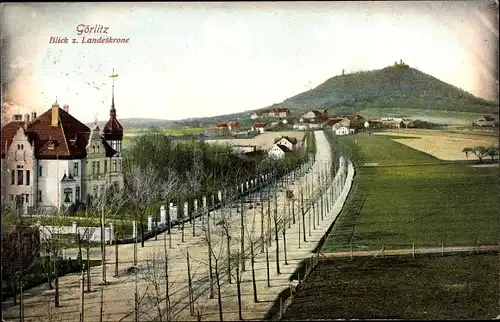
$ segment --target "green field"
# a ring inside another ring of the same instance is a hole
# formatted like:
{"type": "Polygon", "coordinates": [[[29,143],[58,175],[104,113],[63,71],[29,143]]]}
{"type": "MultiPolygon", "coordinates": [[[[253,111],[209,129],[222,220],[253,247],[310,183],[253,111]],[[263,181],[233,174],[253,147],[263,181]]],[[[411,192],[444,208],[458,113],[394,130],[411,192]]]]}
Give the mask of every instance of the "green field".
{"type": "Polygon", "coordinates": [[[498,270],[498,254],[456,256],[418,256],[414,259],[407,257],[369,258],[342,258],[327,260],[321,260],[306,280],[304,288],[294,299],[281,320],[321,320],[344,319],[417,319],[422,320],[463,319],[492,319],[499,315],[498,270]]]}
{"type": "Polygon", "coordinates": [[[325,242],[322,251],[346,251],[350,249],[359,250],[380,249],[383,244],[387,249],[411,247],[413,242],[417,246],[459,245],[498,244],[500,225],[498,218],[498,203],[500,192],[498,167],[471,167],[466,163],[446,163],[426,154],[393,141],[390,137],[371,135],[356,135],[345,137],[335,138],[341,149],[351,157],[356,167],[356,174],[350,194],[342,212],[325,242]],[[379,166],[362,166],[368,163],[379,166]]]}

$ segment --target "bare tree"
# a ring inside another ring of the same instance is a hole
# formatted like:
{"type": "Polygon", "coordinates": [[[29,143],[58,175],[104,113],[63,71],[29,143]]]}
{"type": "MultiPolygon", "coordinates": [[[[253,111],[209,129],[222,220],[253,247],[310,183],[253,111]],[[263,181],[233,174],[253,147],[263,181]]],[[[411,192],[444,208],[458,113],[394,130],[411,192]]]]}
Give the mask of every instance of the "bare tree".
{"type": "MultiPolygon", "coordinates": [[[[107,283],[106,278],[106,229],[107,223],[114,221],[125,205],[127,201],[127,195],[123,189],[119,189],[112,187],[109,188],[105,186],[105,189],[102,193],[91,198],[88,207],[93,217],[100,217],[101,236],[100,240],[102,268],[102,283],[107,283]]],[[[113,237],[115,236],[110,236],[110,242],[113,237]]],[[[116,252],[119,247],[115,247],[116,252]]],[[[118,261],[114,264],[117,265],[118,261]]]]}
{"type": "Polygon", "coordinates": [[[169,248],[172,249],[171,228],[170,207],[170,201],[176,190],[179,184],[179,178],[176,172],[171,171],[166,178],[163,178],[160,187],[160,193],[161,199],[166,203],[167,219],[166,217],[167,222],[167,226],[169,238],[169,248]]]}
{"type": "Polygon", "coordinates": [[[154,319],[161,322],[170,320],[170,315],[169,298],[165,296],[170,288],[168,276],[168,254],[166,257],[162,254],[154,251],[146,262],[144,267],[140,271],[141,273],[140,278],[146,282],[148,286],[144,293],[145,303],[151,305],[152,310],[146,310],[146,314],[148,315],[148,319],[154,319]]]}
{"type": "Polygon", "coordinates": [[[55,294],[54,295],[54,301],[55,307],[59,307],[59,277],[61,261],[64,249],[75,241],[73,234],[65,234],[62,229],[64,225],[64,217],[57,215],[53,216],[50,215],[46,216],[40,217],[41,239],[41,243],[42,251],[49,256],[48,267],[48,276],[49,288],[51,288],[51,275],[53,270],[55,294]]]}
{"type": "MultiPolygon", "coordinates": [[[[213,258],[215,271],[215,279],[217,284],[218,296],[217,296],[219,312],[220,321],[223,321],[223,317],[222,298],[220,280],[220,264],[224,248],[224,241],[226,236],[224,228],[222,228],[220,224],[219,224],[214,227],[214,232],[210,232],[208,229],[202,228],[203,233],[202,240],[210,245],[208,249],[209,253],[209,259],[213,258]]],[[[207,217],[207,227],[210,227],[210,221],[207,217]]]]}
{"type": "Polygon", "coordinates": [[[256,283],[255,268],[255,257],[254,246],[257,240],[259,240],[258,236],[256,236],[256,231],[257,227],[256,225],[257,217],[256,219],[257,214],[256,209],[254,204],[252,208],[253,210],[251,218],[251,222],[250,226],[245,222],[246,236],[247,240],[250,245],[250,255],[252,275],[252,280],[253,292],[254,302],[257,303],[258,301],[257,287],[256,283]]]}
{"type": "Polygon", "coordinates": [[[139,222],[141,233],[141,247],[144,247],[145,232],[144,225],[144,219],[155,201],[159,200],[161,189],[160,181],[155,169],[150,165],[145,167],[141,167],[137,165],[132,165],[129,167],[125,168],[124,175],[129,196],[132,201],[131,203],[134,209],[135,220],[139,222]]]}

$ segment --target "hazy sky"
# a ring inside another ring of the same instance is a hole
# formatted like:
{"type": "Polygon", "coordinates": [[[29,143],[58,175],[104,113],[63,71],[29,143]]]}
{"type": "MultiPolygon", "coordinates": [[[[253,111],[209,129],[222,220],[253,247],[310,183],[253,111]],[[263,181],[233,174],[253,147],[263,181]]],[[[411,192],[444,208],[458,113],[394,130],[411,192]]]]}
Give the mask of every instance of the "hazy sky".
{"type": "Polygon", "coordinates": [[[4,3],[1,8],[2,40],[8,49],[2,49],[4,73],[2,77],[7,103],[14,107],[11,112],[45,111],[57,98],[60,104],[69,104],[71,114],[85,122],[92,121],[97,113],[100,120],[107,119],[111,102],[111,74],[113,67],[120,76],[116,79],[115,100],[118,118],[147,117],[172,119],[223,114],[265,107],[311,88],[340,73],[383,68],[400,59],[422,71],[483,98],[495,98],[495,83],[497,76],[498,11],[492,10],[492,1],[392,2],[327,2],[159,3],[50,3],[44,4],[4,3]],[[50,37],[76,38],[80,43],[83,34],[78,36],[76,27],[81,24],[108,26],[108,35],[88,34],[89,37],[107,36],[130,39],[128,44],[49,44],[50,37]]]}

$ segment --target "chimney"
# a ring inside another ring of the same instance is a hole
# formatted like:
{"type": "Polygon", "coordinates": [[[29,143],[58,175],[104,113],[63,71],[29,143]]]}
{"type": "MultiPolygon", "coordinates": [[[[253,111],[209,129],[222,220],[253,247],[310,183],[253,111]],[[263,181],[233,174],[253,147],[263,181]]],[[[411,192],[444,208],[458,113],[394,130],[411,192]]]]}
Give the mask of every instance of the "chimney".
{"type": "Polygon", "coordinates": [[[27,128],[30,121],[30,116],[29,114],[25,114],[24,120],[25,122],[25,129],[27,128]]]}
{"type": "Polygon", "coordinates": [[[31,121],[34,121],[36,119],[37,115],[37,113],[36,112],[32,112],[31,115],[31,121]]]}
{"type": "Polygon", "coordinates": [[[59,123],[59,106],[56,101],[56,103],[52,105],[52,109],[51,111],[52,113],[51,124],[53,127],[57,127],[59,123]]]}
{"type": "Polygon", "coordinates": [[[342,70],[342,76],[344,76],[344,72],[345,72],[343,68],[342,70]]]}
{"type": "Polygon", "coordinates": [[[63,107],[64,111],[67,113],[69,113],[69,105],[67,104],[66,103],[63,107]]]}
{"type": "Polygon", "coordinates": [[[22,121],[22,114],[14,114],[13,117],[13,121],[22,121]]]}

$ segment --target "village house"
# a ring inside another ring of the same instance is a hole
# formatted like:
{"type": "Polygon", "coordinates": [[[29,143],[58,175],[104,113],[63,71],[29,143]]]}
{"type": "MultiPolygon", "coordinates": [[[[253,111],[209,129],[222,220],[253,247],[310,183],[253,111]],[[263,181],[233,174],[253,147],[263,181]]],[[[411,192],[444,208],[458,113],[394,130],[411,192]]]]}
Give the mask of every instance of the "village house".
{"type": "Polygon", "coordinates": [[[290,113],[289,109],[285,108],[270,108],[272,109],[267,109],[259,111],[253,112],[250,116],[251,119],[255,119],[259,117],[273,117],[284,118],[289,117],[290,113]]]}
{"type": "Polygon", "coordinates": [[[26,114],[23,121],[22,115],[15,115],[14,120],[2,127],[2,202],[8,202],[14,208],[23,213],[27,213],[31,208],[43,207],[57,210],[88,201],[87,194],[93,194],[95,186],[100,187],[113,185],[117,187],[123,187],[122,162],[120,151],[122,143],[123,131],[116,118],[116,112],[112,106],[112,116],[101,134],[96,126],[93,131],[70,114],[68,104],[61,109],[57,103],[37,118],[36,113],[26,114]],[[116,162],[117,168],[112,167],[116,162]],[[114,128],[109,124],[115,124],[114,128]]]}
{"type": "Polygon", "coordinates": [[[251,128],[251,131],[256,131],[260,133],[264,133],[265,131],[269,129],[269,126],[267,122],[257,122],[259,123],[254,123],[251,128]]]}
{"type": "Polygon", "coordinates": [[[225,134],[232,134],[237,131],[237,130],[239,126],[239,122],[235,121],[230,121],[232,122],[228,122],[220,123],[216,124],[215,128],[216,130],[225,134]]]}
{"type": "Polygon", "coordinates": [[[300,131],[304,131],[308,129],[309,128],[309,124],[305,123],[296,123],[293,125],[293,129],[300,130],[300,131]]]}
{"type": "Polygon", "coordinates": [[[283,136],[279,138],[276,138],[274,141],[275,146],[276,145],[280,145],[285,146],[290,150],[292,151],[295,150],[298,142],[296,138],[295,137],[283,136]]]}
{"type": "Polygon", "coordinates": [[[328,118],[323,124],[323,126],[332,126],[337,123],[338,123],[344,119],[336,117],[335,117],[333,118],[328,118]]]}
{"type": "Polygon", "coordinates": [[[327,116],[327,110],[312,110],[302,115],[300,119],[300,123],[319,124],[320,124],[326,121],[328,117],[327,116]]]}
{"type": "Polygon", "coordinates": [[[332,130],[335,135],[345,135],[352,134],[356,132],[355,129],[348,127],[350,126],[343,125],[340,121],[332,126],[332,130]]]}
{"type": "Polygon", "coordinates": [[[498,126],[499,123],[498,120],[490,116],[484,116],[484,117],[477,119],[473,122],[472,123],[473,126],[486,127],[494,127],[498,126]]]}
{"type": "Polygon", "coordinates": [[[282,158],[288,153],[293,152],[287,146],[276,144],[274,144],[272,148],[268,151],[268,156],[274,158],[278,159],[282,158]]]}

